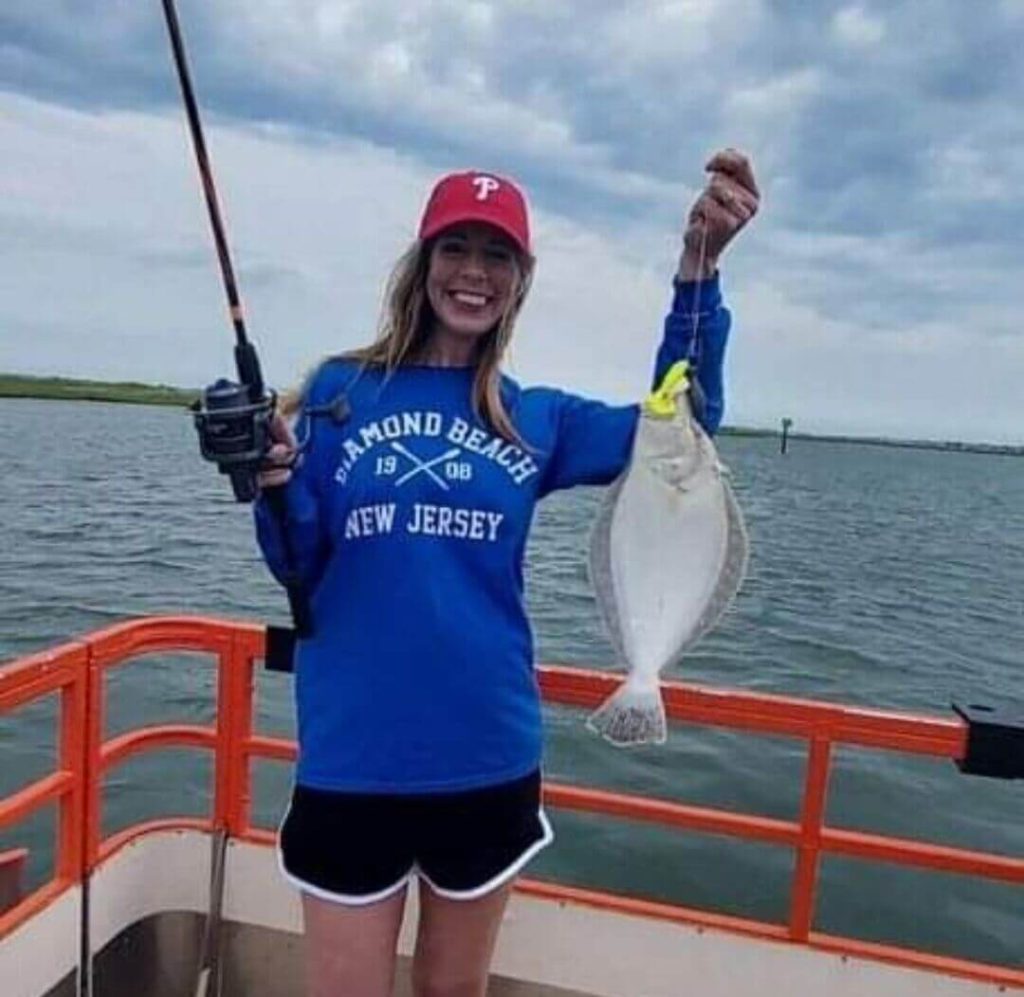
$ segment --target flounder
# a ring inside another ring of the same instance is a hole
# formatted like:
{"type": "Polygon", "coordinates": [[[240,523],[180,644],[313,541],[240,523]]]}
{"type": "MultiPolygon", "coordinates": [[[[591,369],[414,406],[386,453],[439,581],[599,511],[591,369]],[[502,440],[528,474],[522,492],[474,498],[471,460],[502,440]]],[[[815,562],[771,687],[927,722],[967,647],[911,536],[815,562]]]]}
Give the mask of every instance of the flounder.
{"type": "Polygon", "coordinates": [[[690,369],[687,360],[674,364],[643,405],[629,465],[606,493],[590,540],[590,576],[611,640],[629,670],[624,684],[588,719],[588,726],[614,744],[622,746],[666,741],[666,723],[658,676],[714,627],[735,596],[746,572],[748,541],[742,515],[711,440],[693,416],[688,393],[690,369]]]}

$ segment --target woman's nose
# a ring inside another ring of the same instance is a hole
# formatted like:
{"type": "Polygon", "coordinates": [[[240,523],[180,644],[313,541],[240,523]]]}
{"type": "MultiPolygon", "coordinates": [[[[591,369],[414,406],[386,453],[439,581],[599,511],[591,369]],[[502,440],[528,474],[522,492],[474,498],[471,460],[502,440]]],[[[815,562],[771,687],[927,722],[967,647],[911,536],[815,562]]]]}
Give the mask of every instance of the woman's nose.
{"type": "Polygon", "coordinates": [[[461,268],[463,275],[482,277],[486,276],[486,261],[483,253],[476,251],[470,251],[464,257],[461,268]]]}

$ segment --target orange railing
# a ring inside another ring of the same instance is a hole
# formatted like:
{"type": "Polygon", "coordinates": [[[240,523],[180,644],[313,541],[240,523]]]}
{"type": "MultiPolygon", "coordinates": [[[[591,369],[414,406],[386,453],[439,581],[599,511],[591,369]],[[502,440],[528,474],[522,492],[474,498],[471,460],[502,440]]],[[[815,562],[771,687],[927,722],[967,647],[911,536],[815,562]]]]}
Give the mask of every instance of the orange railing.
{"type": "MultiPolygon", "coordinates": [[[[55,800],[58,805],[56,856],[52,878],[0,917],[0,940],[134,837],[165,827],[219,828],[238,839],[271,845],[275,833],[251,825],[252,759],[294,760],[295,743],[253,732],[254,668],[264,652],[264,633],[258,626],[186,617],[146,619],[118,625],[0,668],[0,715],[51,694],[60,694],[58,769],[0,801],[0,831],[55,800]],[[139,655],[171,651],[204,652],[217,656],[217,709],[215,726],[165,725],[145,727],[104,740],[105,676],[112,669],[139,655]],[[171,818],[138,824],[102,839],[102,783],[105,772],[131,756],[165,747],[198,747],[214,751],[213,812],[206,818],[171,818]]],[[[821,934],[813,930],[819,867],[825,854],[850,856],[1024,885],[1024,859],[827,826],[824,819],[833,752],[837,745],[854,745],[950,759],[963,758],[968,730],[963,722],[677,684],[665,684],[666,709],[671,719],[802,739],[809,749],[800,819],[789,821],[548,782],[544,800],[552,806],[787,846],[797,852],[787,923],[774,924],[534,880],[519,881],[520,892],[648,916],[705,925],[840,953],[890,961],[1007,986],[1024,986],[1024,970],[821,934]]],[[[542,665],[541,682],[546,701],[584,707],[597,706],[621,680],[605,673],[542,665]]]]}

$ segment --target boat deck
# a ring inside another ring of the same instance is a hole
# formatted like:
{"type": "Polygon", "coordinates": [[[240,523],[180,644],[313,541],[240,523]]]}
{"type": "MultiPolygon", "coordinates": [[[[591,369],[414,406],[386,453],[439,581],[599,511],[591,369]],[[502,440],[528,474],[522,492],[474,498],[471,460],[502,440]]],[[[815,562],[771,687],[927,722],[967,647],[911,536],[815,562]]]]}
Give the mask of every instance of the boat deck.
{"type": "MultiPolygon", "coordinates": [[[[577,990],[571,990],[528,982],[519,981],[502,976],[491,976],[488,988],[488,997],[595,997],[592,994],[577,990]]],[[[409,979],[407,968],[403,966],[396,987],[394,997],[414,997],[409,979]]],[[[226,994],[222,997],[232,997],[234,995],[226,994]]]]}
{"type": "MultiPolygon", "coordinates": [[[[175,997],[195,990],[204,919],[200,914],[179,911],[153,916],[131,926],[110,942],[97,957],[94,966],[94,997],[135,997],[142,992],[148,997],[175,997]]],[[[231,921],[223,925],[219,997],[306,997],[300,936],[284,932],[231,921]]],[[[592,992],[517,979],[499,973],[491,976],[487,997],[600,997],[592,992]]],[[[400,956],[394,997],[413,997],[410,956],[400,956]]],[[[46,997],[70,997],[76,992],[70,978],[49,993],[46,997]]]]}

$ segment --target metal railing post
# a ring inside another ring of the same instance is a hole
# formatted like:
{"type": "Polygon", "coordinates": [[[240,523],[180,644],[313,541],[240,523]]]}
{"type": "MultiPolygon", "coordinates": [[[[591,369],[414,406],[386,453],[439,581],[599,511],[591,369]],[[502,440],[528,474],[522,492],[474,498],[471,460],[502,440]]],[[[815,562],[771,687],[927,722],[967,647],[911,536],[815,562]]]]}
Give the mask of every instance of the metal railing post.
{"type": "Polygon", "coordinates": [[[805,786],[800,823],[800,842],[797,848],[797,857],[793,880],[789,928],[789,938],[803,943],[808,940],[813,919],[820,865],[822,832],[830,771],[832,744],[828,732],[816,732],[810,739],[805,786]]]}
{"type": "Polygon", "coordinates": [[[249,827],[251,765],[248,747],[252,734],[254,655],[256,650],[245,633],[235,632],[218,657],[218,721],[214,826],[226,828],[232,838],[243,834],[249,827]]]}

